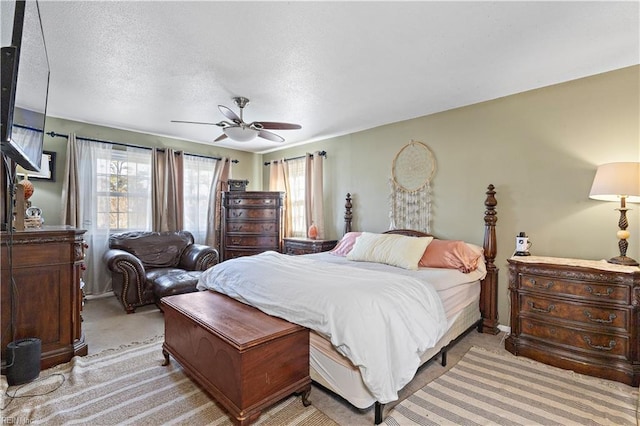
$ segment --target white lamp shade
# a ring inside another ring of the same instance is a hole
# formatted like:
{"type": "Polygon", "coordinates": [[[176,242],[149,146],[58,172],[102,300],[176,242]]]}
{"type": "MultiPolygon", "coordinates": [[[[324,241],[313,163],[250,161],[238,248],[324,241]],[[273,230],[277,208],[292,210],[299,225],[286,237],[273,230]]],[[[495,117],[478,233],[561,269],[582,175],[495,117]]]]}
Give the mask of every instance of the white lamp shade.
{"type": "Polygon", "coordinates": [[[640,203],[640,162],[617,162],[600,165],[597,169],[589,196],[592,199],[604,201],[619,201],[622,196],[626,197],[626,202],[640,203]]]}
{"type": "Polygon", "coordinates": [[[244,142],[249,141],[255,138],[258,134],[258,130],[249,127],[237,126],[227,127],[222,130],[230,139],[237,141],[244,142]]]}

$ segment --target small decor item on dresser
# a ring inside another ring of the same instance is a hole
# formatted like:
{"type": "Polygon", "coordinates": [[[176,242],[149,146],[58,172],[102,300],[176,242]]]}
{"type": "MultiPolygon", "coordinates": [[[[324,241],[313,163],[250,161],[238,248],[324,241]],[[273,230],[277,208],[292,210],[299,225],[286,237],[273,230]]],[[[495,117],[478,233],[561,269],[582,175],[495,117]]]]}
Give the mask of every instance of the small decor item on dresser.
{"type": "Polygon", "coordinates": [[[32,207],[27,208],[25,214],[25,228],[41,228],[44,221],[42,217],[42,212],[40,208],[35,206],[30,206],[32,207]]]}
{"type": "Polygon", "coordinates": [[[13,228],[16,230],[21,231],[25,229],[26,211],[31,205],[29,198],[34,194],[34,186],[28,179],[26,174],[24,178],[16,184],[14,199],[14,204],[15,208],[14,213],[13,228]]]}
{"type": "Polygon", "coordinates": [[[27,201],[33,195],[34,191],[34,187],[32,182],[28,180],[28,177],[29,176],[25,175],[24,179],[18,182],[18,185],[21,185],[24,189],[24,200],[27,201]]]}
{"type": "Polygon", "coordinates": [[[308,237],[311,239],[315,240],[318,236],[318,229],[316,225],[312,221],[312,223],[308,230],[308,237]]]}
{"type": "Polygon", "coordinates": [[[532,254],[528,250],[532,244],[528,239],[525,232],[520,232],[516,239],[516,250],[514,254],[516,256],[529,256],[532,254]]]}
{"type": "Polygon", "coordinates": [[[228,190],[231,191],[245,191],[247,186],[249,182],[248,180],[234,180],[230,179],[227,181],[228,185],[228,190]]]}

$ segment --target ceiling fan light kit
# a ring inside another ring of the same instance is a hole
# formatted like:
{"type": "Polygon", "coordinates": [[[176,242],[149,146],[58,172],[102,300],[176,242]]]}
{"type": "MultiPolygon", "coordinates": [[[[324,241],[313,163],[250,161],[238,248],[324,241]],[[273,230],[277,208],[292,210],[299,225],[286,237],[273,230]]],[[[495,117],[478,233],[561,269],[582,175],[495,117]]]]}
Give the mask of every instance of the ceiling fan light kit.
{"type": "Polygon", "coordinates": [[[245,142],[250,141],[254,139],[258,136],[259,131],[250,127],[246,126],[230,126],[223,129],[224,134],[229,138],[233,140],[241,142],[245,142]]]}
{"type": "Polygon", "coordinates": [[[301,129],[301,126],[297,124],[276,122],[261,122],[255,121],[251,123],[245,123],[243,117],[243,109],[249,103],[249,99],[244,97],[234,97],[233,99],[240,111],[239,116],[226,106],[218,105],[220,111],[229,121],[224,120],[217,123],[213,123],[173,120],[171,122],[182,123],[212,125],[216,125],[222,128],[223,134],[214,140],[214,143],[227,138],[240,142],[247,142],[259,137],[276,142],[284,142],[284,138],[266,129],[287,130],[292,130],[301,129]]]}

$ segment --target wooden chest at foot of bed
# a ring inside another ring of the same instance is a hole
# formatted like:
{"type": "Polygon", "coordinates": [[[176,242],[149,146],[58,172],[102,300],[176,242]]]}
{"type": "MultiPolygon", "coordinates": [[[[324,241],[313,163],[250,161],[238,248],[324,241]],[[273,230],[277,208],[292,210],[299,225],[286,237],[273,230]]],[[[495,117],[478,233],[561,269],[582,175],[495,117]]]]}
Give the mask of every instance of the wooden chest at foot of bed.
{"type": "Polygon", "coordinates": [[[179,362],[190,377],[197,382],[227,410],[236,424],[245,425],[257,419],[263,409],[294,393],[303,393],[303,404],[308,405],[308,397],[311,387],[309,372],[309,332],[306,328],[266,314],[255,308],[213,291],[206,291],[165,297],[161,301],[163,306],[165,322],[165,339],[162,352],[168,365],[170,354],[179,362]]]}

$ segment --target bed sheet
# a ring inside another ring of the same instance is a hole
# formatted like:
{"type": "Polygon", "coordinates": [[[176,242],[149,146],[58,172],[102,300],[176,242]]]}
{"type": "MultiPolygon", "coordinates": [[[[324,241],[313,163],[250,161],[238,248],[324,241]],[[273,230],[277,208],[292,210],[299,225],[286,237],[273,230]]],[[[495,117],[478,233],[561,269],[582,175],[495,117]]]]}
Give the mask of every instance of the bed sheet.
{"type": "Polygon", "coordinates": [[[225,261],[204,272],[199,280],[198,289],[211,289],[223,293],[260,309],[268,314],[280,317],[316,331],[330,339],[333,346],[359,368],[365,384],[378,401],[384,403],[397,400],[397,391],[412,379],[420,363],[420,354],[437,343],[446,330],[447,322],[442,303],[433,286],[409,276],[381,270],[370,270],[320,261],[306,256],[289,256],[274,252],[265,252],[260,254],[225,261]]]}

